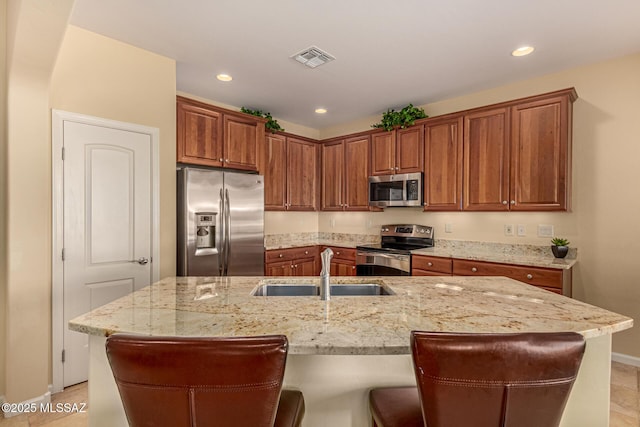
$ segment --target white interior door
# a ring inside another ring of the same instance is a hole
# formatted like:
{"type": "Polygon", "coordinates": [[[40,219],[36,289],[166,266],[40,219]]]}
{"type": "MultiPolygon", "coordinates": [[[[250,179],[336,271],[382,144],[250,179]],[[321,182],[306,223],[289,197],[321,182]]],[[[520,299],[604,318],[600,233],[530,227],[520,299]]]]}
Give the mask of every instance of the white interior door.
{"type": "Polygon", "coordinates": [[[64,120],[63,127],[64,160],[63,165],[63,245],[64,249],[63,270],[63,383],[64,387],[88,380],[88,335],[68,330],[68,320],[150,284],[152,277],[152,139],[150,134],[64,120]]]}

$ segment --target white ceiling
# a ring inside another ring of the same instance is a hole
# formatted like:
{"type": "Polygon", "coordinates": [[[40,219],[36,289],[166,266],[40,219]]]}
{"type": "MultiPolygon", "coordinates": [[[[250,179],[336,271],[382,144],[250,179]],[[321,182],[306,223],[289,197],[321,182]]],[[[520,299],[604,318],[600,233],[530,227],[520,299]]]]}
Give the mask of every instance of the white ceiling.
{"type": "Polygon", "coordinates": [[[319,129],[382,113],[389,108],[401,108],[409,103],[421,105],[581,65],[640,51],[640,0],[394,0],[244,0],[77,0],[71,20],[72,24],[174,59],[177,63],[177,90],[227,104],[267,110],[276,118],[319,129]],[[335,56],[336,60],[315,69],[306,68],[289,57],[312,44],[335,56]],[[515,58],[509,52],[522,45],[534,45],[536,51],[527,57],[515,58]],[[233,82],[223,84],[214,78],[219,72],[233,75],[233,82]],[[328,108],[327,115],[314,114],[316,107],[328,108]]]}

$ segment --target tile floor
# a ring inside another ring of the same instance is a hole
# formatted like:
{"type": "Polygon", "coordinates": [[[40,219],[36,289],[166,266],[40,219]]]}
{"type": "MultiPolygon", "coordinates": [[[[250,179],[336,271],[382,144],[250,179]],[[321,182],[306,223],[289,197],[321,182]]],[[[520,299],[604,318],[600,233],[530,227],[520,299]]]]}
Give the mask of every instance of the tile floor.
{"type": "MultiPolygon", "coordinates": [[[[640,368],[612,361],[611,390],[611,408],[610,427],[640,427],[640,368]]],[[[71,414],[59,413],[39,413],[25,414],[6,419],[0,417],[0,427],[86,427],[88,423],[88,412],[71,414]]],[[[88,401],[86,383],[66,388],[63,393],[52,394],[52,403],[82,403],[88,401]]]]}

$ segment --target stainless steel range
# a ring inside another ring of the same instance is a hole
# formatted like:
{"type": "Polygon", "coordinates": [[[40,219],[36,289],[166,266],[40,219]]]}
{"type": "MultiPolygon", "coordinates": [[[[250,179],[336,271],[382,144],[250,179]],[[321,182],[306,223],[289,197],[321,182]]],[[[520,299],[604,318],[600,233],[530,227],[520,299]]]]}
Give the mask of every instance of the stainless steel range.
{"type": "Polygon", "coordinates": [[[377,244],[357,246],[356,267],[358,276],[374,276],[411,275],[411,250],[432,247],[434,243],[434,232],[433,227],[429,226],[410,224],[396,224],[381,226],[381,243],[377,244]]]}

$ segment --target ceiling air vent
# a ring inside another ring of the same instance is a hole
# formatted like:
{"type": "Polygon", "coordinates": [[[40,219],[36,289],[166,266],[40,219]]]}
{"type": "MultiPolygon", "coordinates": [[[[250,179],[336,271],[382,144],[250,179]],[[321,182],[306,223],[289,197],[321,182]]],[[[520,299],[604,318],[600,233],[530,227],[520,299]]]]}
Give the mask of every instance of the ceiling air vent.
{"type": "Polygon", "coordinates": [[[316,68],[316,67],[331,61],[336,58],[314,46],[312,46],[290,57],[306,66],[312,68],[316,68]]]}

